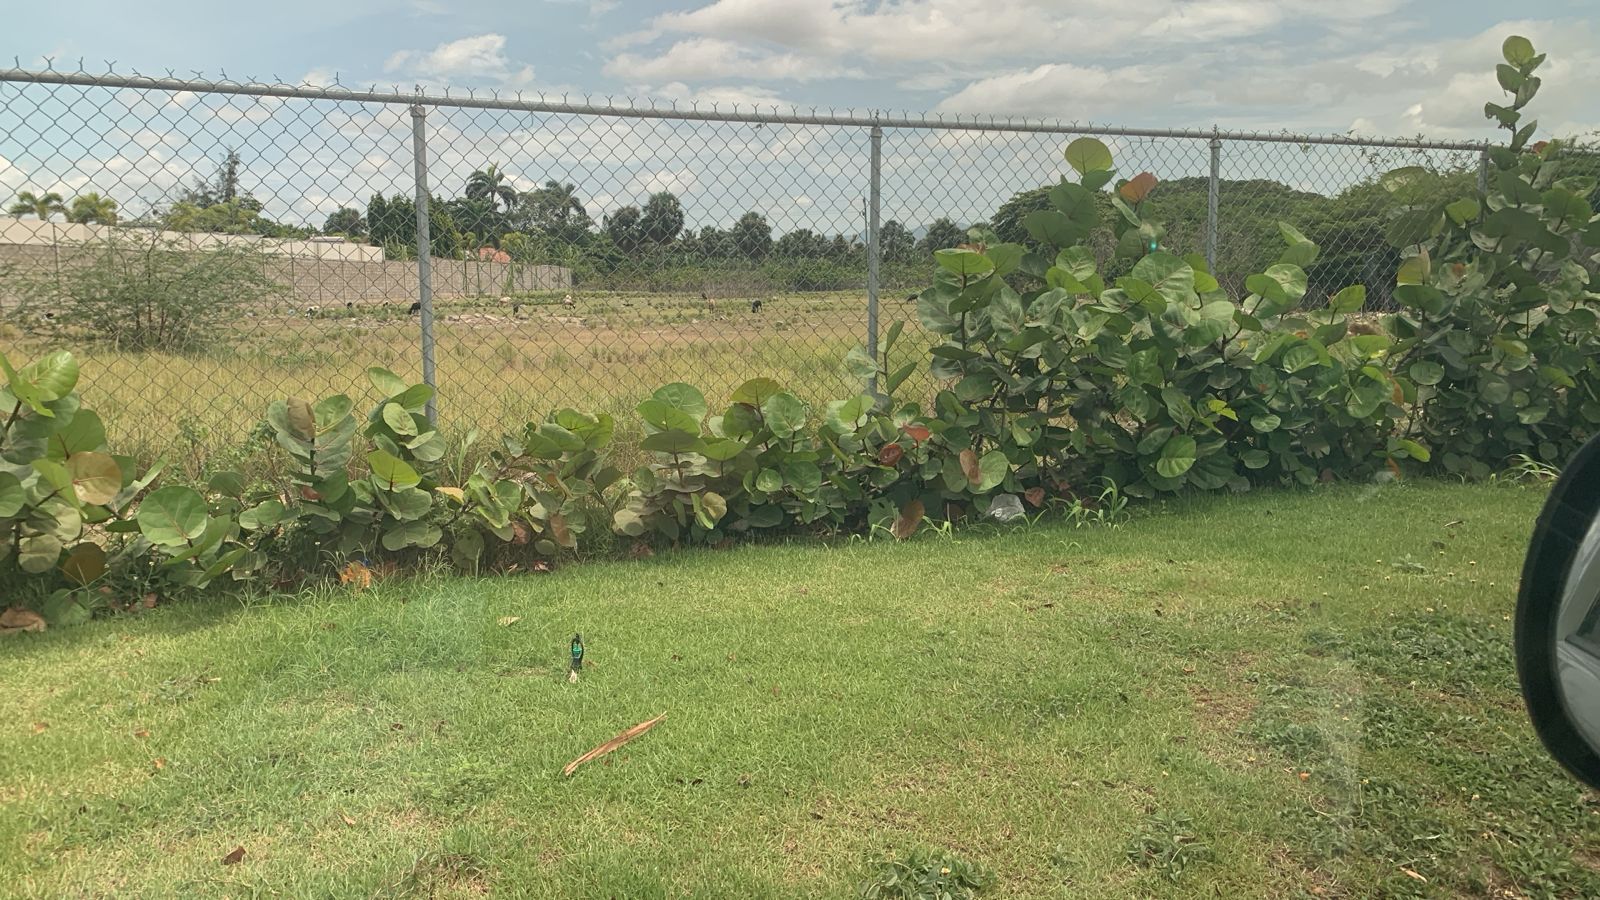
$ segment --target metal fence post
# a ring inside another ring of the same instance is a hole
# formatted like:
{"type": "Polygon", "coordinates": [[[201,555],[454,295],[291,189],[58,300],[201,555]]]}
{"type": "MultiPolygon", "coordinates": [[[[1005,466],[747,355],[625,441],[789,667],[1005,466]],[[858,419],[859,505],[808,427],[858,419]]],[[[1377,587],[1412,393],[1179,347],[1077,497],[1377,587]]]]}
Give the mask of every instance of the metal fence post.
{"type": "Polygon", "coordinates": [[[434,319],[431,263],[430,204],[431,196],[427,180],[426,119],[426,107],[415,103],[410,110],[413,123],[413,147],[414,153],[418,288],[419,294],[420,342],[423,382],[434,389],[434,396],[427,401],[425,413],[430,423],[437,420],[437,387],[435,373],[434,319]]]}
{"type": "Polygon", "coordinates": [[[1214,126],[1213,135],[1209,143],[1209,170],[1205,243],[1205,255],[1208,267],[1213,275],[1217,272],[1216,261],[1218,241],[1220,152],[1222,144],[1214,126]]]}
{"type": "MultiPolygon", "coordinates": [[[[881,202],[881,161],[882,127],[875,122],[870,128],[869,207],[867,227],[867,284],[868,298],[866,347],[868,355],[876,362],[878,356],[878,333],[880,258],[880,246],[879,233],[881,202]]],[[[868,379],[868,393],[877,396],[877,376],[868,379]]]]}
{"type": "Polygon", "coordinates": [[[1479,164],[1477,176],[1477,188],[1480,195],[1487,195],[1488,189],[1488,174],[1490,166],[1490,160],[1488,150],[1486,146],[1480,153],[1479,164]]]}

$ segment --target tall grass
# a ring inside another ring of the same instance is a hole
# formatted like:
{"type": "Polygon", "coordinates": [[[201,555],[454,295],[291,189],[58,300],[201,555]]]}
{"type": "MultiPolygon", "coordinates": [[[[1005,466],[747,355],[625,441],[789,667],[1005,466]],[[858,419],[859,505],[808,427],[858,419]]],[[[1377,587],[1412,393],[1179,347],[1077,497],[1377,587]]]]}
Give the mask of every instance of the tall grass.
{"type": "MultiPolygon", "coordinates": [[[[812,404],[843,397],[861,388],[839,368],[845,353],[863,341],[866,325],[865,295],[853,293],[791,294],[756,298],[578,292],[569,308],[562,293],[516,298],[519,310],[497,298],[439,301],[435,328],[439,417],[446,433],[495,435],[563,406],[616,414],[630,409],[662,383],[689,380],[713,398],[725,398],[741,382],[756,375],[775,378],[812,404]],[[752,299],[762,300],[760,312],[751,312],[752,299]]],[[[228,338],[206,353],[130,352],[91,348],[11,329],[0,340],[0,349],[14,360],[31,358],[59,344],[80,356],[83,402],[103,414],[112,446],[147,461],[163,457],[192,473],[249,460],[239,451],[273,399],[348,394],[362,407],[376,400],[364,371],[377,364],[421,381],[419,321],[397,303],[323,307],[311,315],[284,308],[259,311],[230,324],[228,338]]],[[[914,319],[914,309],[900,296],[883,302],[881,329],[897,318],[914,319]]],[[[905,360],[926,349],[907,340],[905,360]]]]}

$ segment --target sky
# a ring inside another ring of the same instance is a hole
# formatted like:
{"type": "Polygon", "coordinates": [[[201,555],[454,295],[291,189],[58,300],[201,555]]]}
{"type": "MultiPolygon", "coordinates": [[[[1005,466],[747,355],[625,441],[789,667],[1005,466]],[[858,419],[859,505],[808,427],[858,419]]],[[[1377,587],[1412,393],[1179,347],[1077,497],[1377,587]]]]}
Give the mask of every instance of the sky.
{"type": "MultiPolygon", "coordinates": [[[[606,96],[772,107],[883,109],[1008,116],[1132,126],[1221,128],[1465,139],[1493,137],[1481,106],[1500,94],[1492,72],[1503,36],[1520,32],[1549,54],[1536,111],[1546,133],[1573,134],[1600,130],[1600,94],[1592,88],[1600,63],[1600,8],[1590,0],[1530,0],[1516,4],[1463,0],[802,0],[517,0],[511,3],[410,0],[228,4],[151,0],[137,3],[77,0],[69,17],[47,4],[20,4],[7,12],[0,59],[34,69],[50,57],[55,68],[178,73],[325,84],[606,96]]],[[[231,141],[257,149],[254,172],[271,206],[309,220],[371,191],[348,183],[355,175],[402,190],[410,184],[397,112],[233,104],[210,99],[151,98],[148,111],[119,96],[117,120],[93,93],[49,98],[0,85],[0,125],[26,119],[33,134],[0,139],[0,186],[92,187],[148,200],[231,141]],[[319,155],[290,144],[325,143],[319,155]],[[54,103],[56,123],[40,119],[54,103]]],[[[447,115],[431,123],[447,141],[437,185],[458,181],[487,158],[529,184],[551,177],[576,180],[597,215],[660,187],[683,192],[693,220],[720,221],[760,203],[776,203],[778,221],[841,228],[859,209],[862,137],[823,129],[733,127],[447,115]]],[[[989,193],[1028,186],[1057,171],[1054,137],[916,134],[886,136],[887,201],[904,198],[903,219],[948,212],[977,217],[989,193]],[[970,203],[919,202],[929,186],[974,196],[970,203]]],[[[1329,155],[1263,160],[1259,148],[1243,148],[1223,163],[1237,177],[1268,175],[1315,190],[1334,190],[1367,162],[1329,155]]],[[[1205,154],[1192,147],[1123,140],[1112,149],[1161,175],[1196,174],[1205,154]]]]}

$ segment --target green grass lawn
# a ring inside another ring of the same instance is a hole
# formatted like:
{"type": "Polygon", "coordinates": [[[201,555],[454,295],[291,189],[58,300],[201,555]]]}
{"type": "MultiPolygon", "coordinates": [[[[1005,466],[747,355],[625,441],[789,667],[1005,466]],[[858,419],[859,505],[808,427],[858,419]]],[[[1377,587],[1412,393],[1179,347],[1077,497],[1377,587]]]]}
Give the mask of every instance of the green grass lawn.
{"type": "Polygon", "coordinates": [[[948,851],[993,873],[992,897],[1600,896],[1600,800],[1569,781],[1537,747],[1518,701],[1509,644],[1517,569],[1544,491],[1534,487],[1406,484],[1188,500],[1149,508],[1115,531],[1064,525],[920,535],[906,544],[845,542],[674,553],[516,578],[395,580],[368,591],[186,604],[0,643],[0,895],[212,896],[849,897],[873,864],[921,848],[948,851]],[[666,722],[609,757],[562,777],[562,765],[620,730],[664,711],[666,722]],[[593,664],[575,686],[564,678],[567,640],[581,630],[593,664]]]}

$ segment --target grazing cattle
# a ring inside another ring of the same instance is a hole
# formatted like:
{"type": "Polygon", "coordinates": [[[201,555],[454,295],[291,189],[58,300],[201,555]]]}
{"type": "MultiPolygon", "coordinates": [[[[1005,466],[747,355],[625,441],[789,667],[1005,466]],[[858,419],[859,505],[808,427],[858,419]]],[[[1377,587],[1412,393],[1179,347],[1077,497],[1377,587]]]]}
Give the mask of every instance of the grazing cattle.
{"type": "Polygon", "coordinates": [[[564,307],[571,308],[574,306],[574,301],[571,295],[569,294],[564,296],[562,303],[564,307]]]}
{"type": "Polygon", "coordinates": [[[763,301],[759,299],[755,299],[751,301],[751,313],[759,313],[763,305],[763,301]]]}
{"type": "Polygon", "coordinates": [[[315,305],[307,306],[304,313],[307,319],[314,319],[320,312],[320,307],[315,305]]]}
{"type": "Polygon", "coordinates": [[[348,302],[345,304],[347,311],[353,312],[355,308],[355,303],[346,301],[348,302]]]}
{"type": "Polygon", "coordinates": [[[421,302],[413,302],[408,310],[408,314],[418,314],[421,310],[421,302]]]}
{"type": "Polygon", "coordinates": [[[714,312],[716,309],[716,304],[715,300],[708,299],[706,302],[708,309],[714,312]]]}
{"type": "Polygon", "coordinates": [[[911,294],[906,298],[905,302],[910,303],[915,303],[919,298],[917,294],[911,294]]]}
{"type": "Polygon", "coordinates": [[[706,293],[703,291],[699,294],[701,301],[708,301],[709,299],[706,293]]]}

